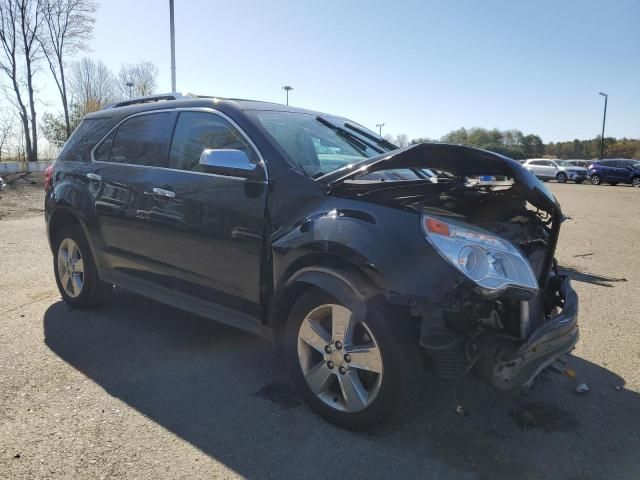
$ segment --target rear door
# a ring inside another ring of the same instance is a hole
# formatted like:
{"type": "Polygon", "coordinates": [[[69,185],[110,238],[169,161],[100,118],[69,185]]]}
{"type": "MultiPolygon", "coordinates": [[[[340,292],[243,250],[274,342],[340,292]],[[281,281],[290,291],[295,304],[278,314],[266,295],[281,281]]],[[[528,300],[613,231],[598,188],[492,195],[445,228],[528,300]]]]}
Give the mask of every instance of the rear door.
{"type": "Polygon", "coordinates": [[[170,139],[176,116],[175,112],[163,111],[133,115],[122,122],[94,148],[93,159],[96,167],[90,180],[95,191],[95,208],[99,231],[99,242],[106,268],[144,278],[162,273],[156,263],[152,261],[154,241],[150,231],[146,212],[154,201],[151,190],[156,170],[167,168],[170,139]]]}

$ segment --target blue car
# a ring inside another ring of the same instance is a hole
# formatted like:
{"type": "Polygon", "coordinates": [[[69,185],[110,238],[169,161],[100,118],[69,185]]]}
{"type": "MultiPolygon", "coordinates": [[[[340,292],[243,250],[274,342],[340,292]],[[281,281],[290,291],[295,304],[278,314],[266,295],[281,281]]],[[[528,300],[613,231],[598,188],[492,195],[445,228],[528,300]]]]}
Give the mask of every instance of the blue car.
{"type": "Polygon", "coordinates": [[[595,162],[589,167],[588,174],[592,184],[599,185],[605,182],[615,185],[622,183],[632,184],[635,188],[640,188],[640,160],[628,159],[608,159],[606,160],[600,160],[595,162]]]}

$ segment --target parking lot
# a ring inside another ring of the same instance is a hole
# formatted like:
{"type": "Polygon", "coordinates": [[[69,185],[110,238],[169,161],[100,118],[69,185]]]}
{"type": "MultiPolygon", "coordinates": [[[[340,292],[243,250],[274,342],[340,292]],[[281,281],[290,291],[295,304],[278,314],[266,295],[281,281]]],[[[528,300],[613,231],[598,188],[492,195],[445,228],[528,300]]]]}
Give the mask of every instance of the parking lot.
{"type": "Polygon", "coordinates": [[[366,435],[342,431],[318,419],[290,390],[281,363],[269,344],[256,337],[181,312],[118,289],[110,307],[89,312],[71,310],[61,300],[56,288],[41,210],[41,185],[4,192],[0,207],[0,478],[309,478],[436,478],[459,479],[640,479],[640,325],[637,314],[640,309],[640,224],[638,214],[640,191],[628,186],[601,186],[549,183],[569,218],[563,226],[557,254],[560,263],[571,275],[580,298],[581,339],[565,373],[545,374],[532,390],[517,395],[501,394],[472,379],[460,382],[458,395],[468,414],[457,415],[453,383],[426,376],[428,393],[414,413],[402,423],[366,435]],[[585,382],[591,391],[578,395],[574,388],[585,382]]]}

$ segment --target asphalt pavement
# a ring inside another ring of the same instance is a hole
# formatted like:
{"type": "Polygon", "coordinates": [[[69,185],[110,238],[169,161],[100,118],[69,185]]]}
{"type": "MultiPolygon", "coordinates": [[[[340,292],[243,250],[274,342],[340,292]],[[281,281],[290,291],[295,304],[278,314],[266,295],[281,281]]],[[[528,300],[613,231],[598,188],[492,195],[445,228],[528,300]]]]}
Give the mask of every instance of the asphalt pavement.
{"type": "Polygon", "coordinates": [[[629,187],[550,184],[570,218],[563,226],[558,252],[560,263],[571,274],[580,297],[581,340],[569,361],[569,373],[544,375],[534,388],[518,395],[499,393],[474,379],[459,382],[458,395],[467,413],[457,415],[453,383],[425,375],[426,393],[417,410],[400,423],[371,433],[347,433],[324,422],[302,404],[287,382],[283,365],[271,346],[263,340],[117,289],[111,306],[88,312],[69,309],[56,290],[42,216],[36,207],[23,214],[0,217],[0,479],[81,478],[331,478],[530,479],[640,479],[640,295],[640,225],[637,208],[640,191],[629,187]],[[590,392],[577,395],[575,387],[586,382],[590,392]]]}

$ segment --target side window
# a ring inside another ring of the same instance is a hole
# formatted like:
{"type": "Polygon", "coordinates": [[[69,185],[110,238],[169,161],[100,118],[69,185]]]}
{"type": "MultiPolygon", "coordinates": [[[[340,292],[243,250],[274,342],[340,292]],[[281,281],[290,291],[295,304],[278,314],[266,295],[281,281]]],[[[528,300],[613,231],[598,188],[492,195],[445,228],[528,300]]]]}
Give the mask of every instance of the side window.
{"type": "Polygon", "coordinates": [[[157,113],[140,115],[131,118],[122,123],[115,132],[108,156],[108,162],[123,163],[138,165],[166,167],[168,147],[171,135],[172,121],[173,115],[169,112],[159,112],[157,113]]]}
{"type": "Polygon", "coordinates": [[[110,133],[94,151],[94,160],[99,161],[107,162],[109,160],[109,156],[114,136],[115,136],[115,131],[110,133]]]}
{"type": "Polygon", "coordinates": [[[200,156],[205,149],[237,149],[245,152],[252,161],[257,161],[254,151],[245,139],[236,128],[223,118],[215,114],[203,112],[181,112],[175,130],[170,150],[169,163],[169,168],[191,171],[204,171],[199,164],[200,156]]]}

